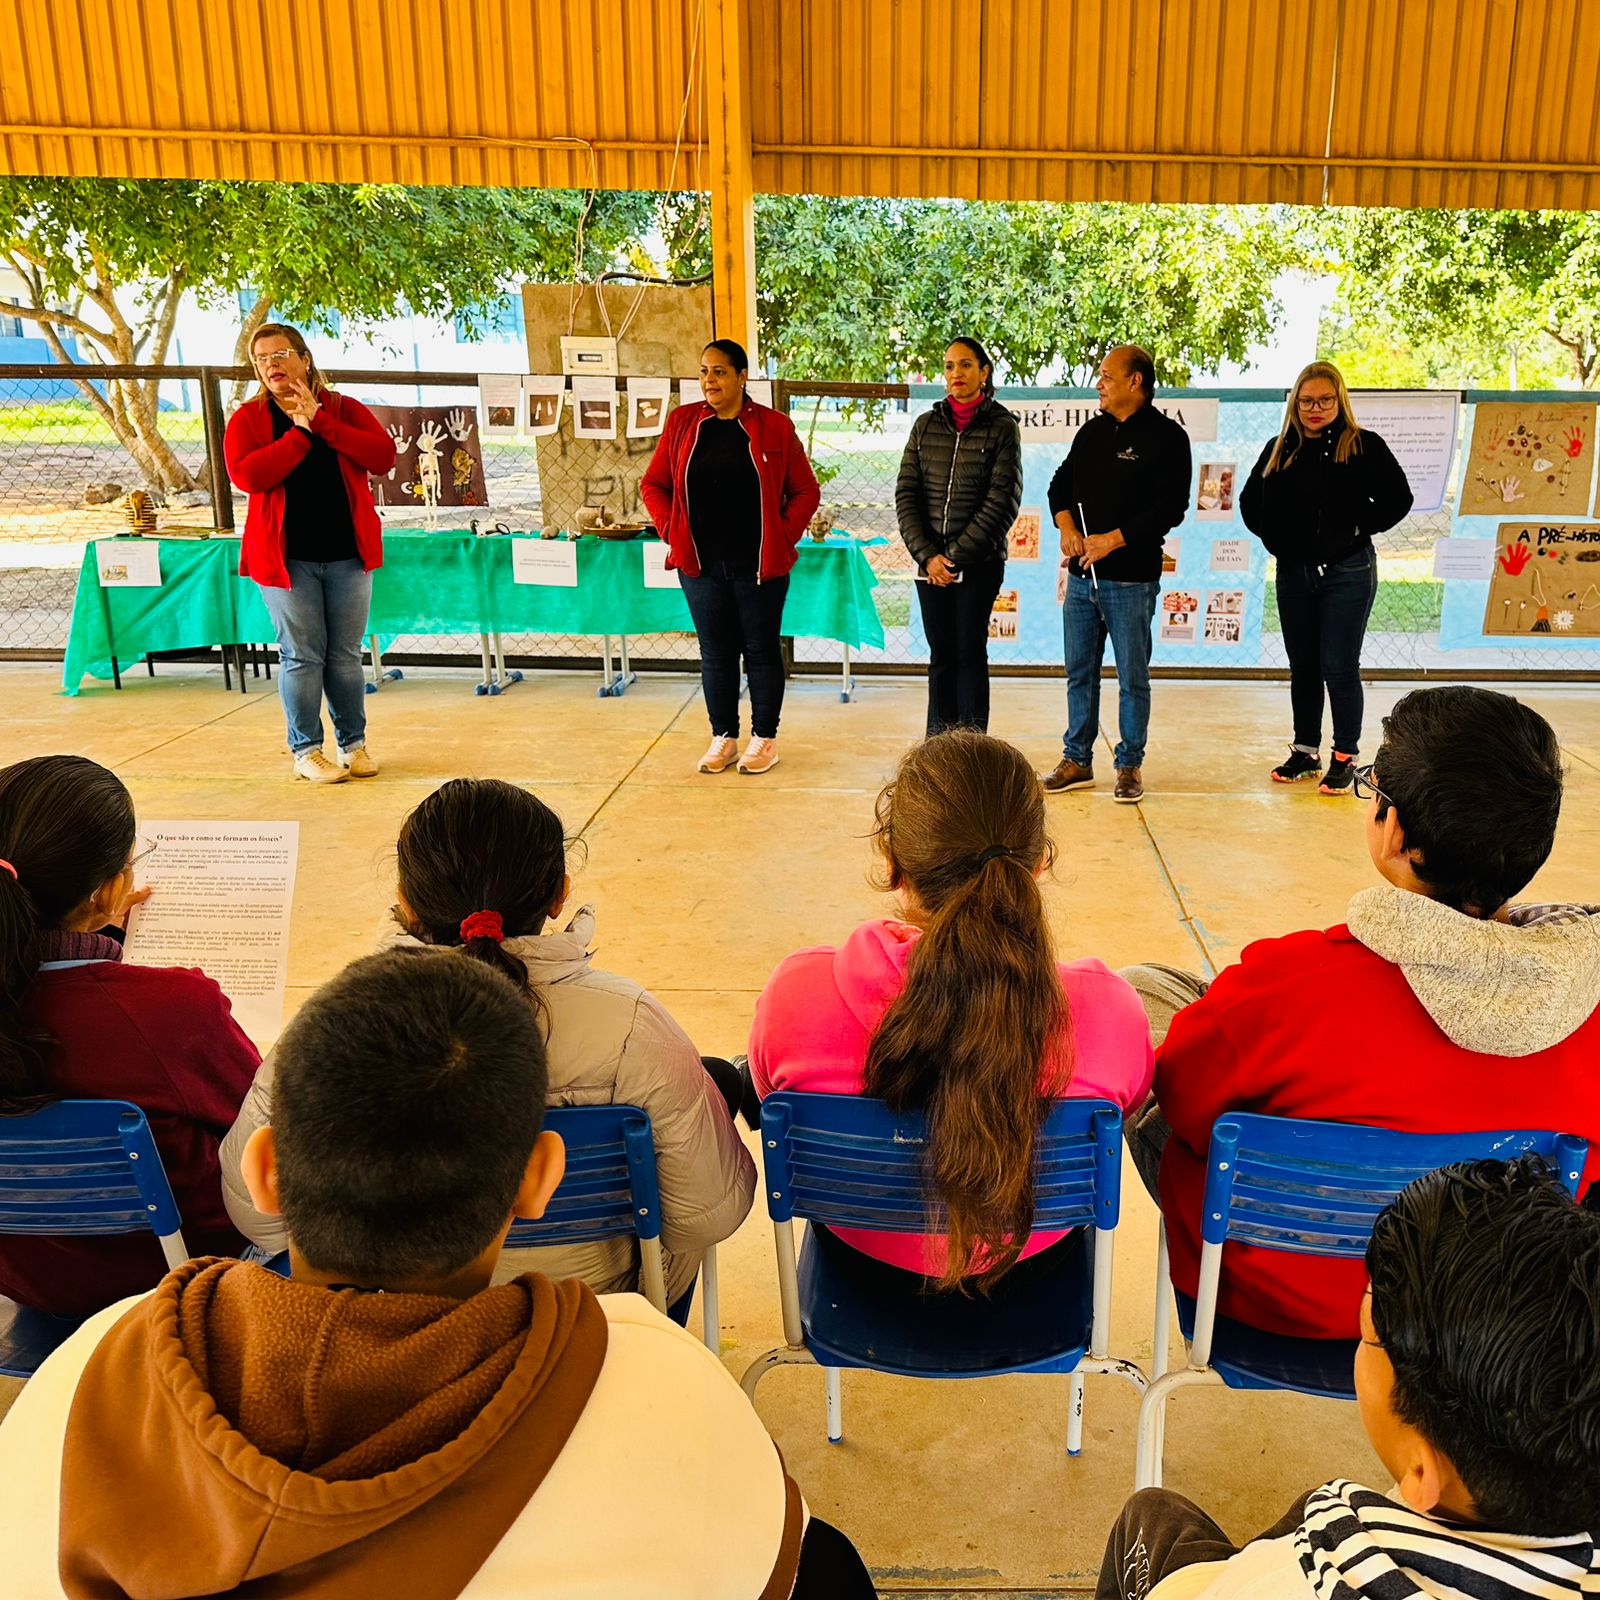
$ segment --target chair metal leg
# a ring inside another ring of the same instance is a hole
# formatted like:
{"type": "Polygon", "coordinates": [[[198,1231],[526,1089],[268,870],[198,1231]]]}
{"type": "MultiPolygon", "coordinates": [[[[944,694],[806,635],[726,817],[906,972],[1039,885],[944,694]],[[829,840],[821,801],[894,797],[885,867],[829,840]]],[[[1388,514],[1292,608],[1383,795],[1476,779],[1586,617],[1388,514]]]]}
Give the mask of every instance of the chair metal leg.
{"type": "Polygon", "coordinates": [[[1081,1372],[1074,1372],[1069,1377],[1069,1398],[1067,1432],[1067,1454],[1075,1458],[1081,1453],[1084,1400],[1084,1380],[1081,1372]]]}
{"type": "Polygon", "coordinates": [[[1156,1280],[1156,1295],[1153,1328],[1152,1373],[1157,1379],[1168,1371],[1172,1303],[1167,1236],[1163,1225],[1159,1228],[1156,1280]]]}
{"type": "Polygon", "coordinates": [[[837,1445],[842,1439],[842,1400],[840,1370],[836,1367],[824,1367],[828,1440],[837,1445]]]}
{"type": "Polygon", "coordinates": [[[760,1380],[771,1370],[781,1365],[815,1365],[814,1358],[804,1346],[786,1346],[771,1348],[749,1365],[741,1378],[741,1387],[746,1395],[753,1403],[760,1380]]]}
{"type": "Polygon", "coordinates": [[[703,1332],[704,1343],[715,1353],[720,1353],[720,1317],[716,1251],[714,1246],[707,1248],[702,1258],[701,1273],[701,1285],[703,1332]]]}
{"type": "Polygon", "coordinates": [[[1221,1376],[1211,1369],[1183,1368],[1166,1373],[1148,1386],[1141,1402],[1137,1428],[1136,1489],[1159,1488],[1162,1484],[1162,1447],[1164,1443],[1164,1410],[1170,1394],[1178,1388],[1196,1385],[1221,1385],[1221,1376]]]}

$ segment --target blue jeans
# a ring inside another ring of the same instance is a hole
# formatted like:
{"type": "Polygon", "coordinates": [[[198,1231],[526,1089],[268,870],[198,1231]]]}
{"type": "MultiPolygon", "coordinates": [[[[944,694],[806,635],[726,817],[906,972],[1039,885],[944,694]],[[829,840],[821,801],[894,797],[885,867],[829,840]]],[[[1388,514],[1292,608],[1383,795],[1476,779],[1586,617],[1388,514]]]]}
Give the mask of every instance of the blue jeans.
{"type": "Polygon", "coordinates": [[[1324,568],[1279,559],[1277,564],[1276,585],[1277,608],[1290,667],[1295,746],[1315,753],[1321,744],[1324,684],[1332,716],[1333,749],[1348,758],[1358,753],[1365,704],[1359,666],[1365,630],[1377,590],[1377,557],[1370,543],[1344,560],[1324,568]]]}
{"type": "Polygon", "coordinates": [[[1091,766],[1098,729],[1102,662],[1106,640],[1110,637],[1119,685],[1119,740],[1113,756],[1117,769],[1142,767],[1146,748],[1151,700],[1149,672],[1159,582],[1118,582],[1101,579],[1097,588],[1091,579],[1069,576],[1063,618],[1069,725],[1063,738],[1063,757],[1084,767],[1091,766]]]}
{"type": "Polygon", "coordinates": [[[739,738],[740,659],[742,654],[750,692],[752,733],[759,738],[776,738],[784,695],[784,669],[780,639],[783,608],[790,581],[787,575],[759,583],[754,576],[735,576],[727,563],[713,563],[698,577],[680,573],[680,583],[696,629],[701,658],[702,687],[712,735],[739,738]]]}
{"type": "Polygon", "coordinates": [[[372,578],[357,559],[327,563],[287,562],[290,588],[261,586],[261,595],[275,628],[279,653],[279,690],[286,717],[290,752],[295,755],[323,746],[322,703],[325,694],[341,751],[364,745],[366,718],[362,650],[370,606],[372,578]]]}

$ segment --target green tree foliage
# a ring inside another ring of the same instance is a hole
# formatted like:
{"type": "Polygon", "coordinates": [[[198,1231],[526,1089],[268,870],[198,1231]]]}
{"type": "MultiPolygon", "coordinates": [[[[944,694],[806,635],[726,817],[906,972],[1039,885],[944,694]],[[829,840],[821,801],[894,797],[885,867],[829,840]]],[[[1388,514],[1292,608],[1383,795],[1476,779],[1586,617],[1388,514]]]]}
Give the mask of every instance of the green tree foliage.
{"type": "MultiPolygon", "coordinates": [[[[1600,381],[1600,217],[1592,213],[1355,209],[1323,212],[1309,229],[1341,283],[1326,331],[1330,352],[1367,350],[1377,354],[1386,342],[1440,381],[1526,387],[1546,380],[1557,358],[1565,381],[1587,386],[1600,381]]],[[[1403,381],[1374,367],[1362,381],[1403,381]]]]}
{"type": "MultiPolygon", "coordinates": [[[[1131,339],[1150,349],[1162,382],[1183,383],[1195,368],[1243,358],[1250,346],[1269,336],[1278,306],[1273,290],[1279,274],[1302,259],[1298,232],[1286,213],[1257,208],[967,202],[760,196],[756,203],[758,310],[763,348],[784,375],[836,381],[874,381],[939,372],[949,338],[964,331],[982,338],[1006,380],[1026,383],[1049,377],[1088,383],[1108,347],[1131,339]]],[[[692,197],[676,203],[677,228],[666,232],[669,257],[678,271],[705,269],[704,233],[688,240],[692,197]]]]}
{"type": "MultiPolygon", "coordinates": [[[[330,311],[357,327],[406,311],[467,319],[514,280],[570,278],[583,195],[569,191],[308,184],[0,178],[0,248],[24,286],[26,301],[13,309],[40,329],[58,361],[71,360],[63,338],[75,336],[83,362],[106,365],[161,364],[167,359],[181,298],[186,292],[211,305],[245,292],[255,297],[242,323],[235,361],[245,364],[251,333],[268,317],[316,325],[330,311]]],[[[154,381],[82,379],[78,387],[119,437],[151,485],[170,492],[194,488],[194,481],[161,437],[154,381]]],[[[587,218],[583,270],[587,275],[613,264],[651,220],[654,204],[647,195],[602,193],[587,218]]]]}

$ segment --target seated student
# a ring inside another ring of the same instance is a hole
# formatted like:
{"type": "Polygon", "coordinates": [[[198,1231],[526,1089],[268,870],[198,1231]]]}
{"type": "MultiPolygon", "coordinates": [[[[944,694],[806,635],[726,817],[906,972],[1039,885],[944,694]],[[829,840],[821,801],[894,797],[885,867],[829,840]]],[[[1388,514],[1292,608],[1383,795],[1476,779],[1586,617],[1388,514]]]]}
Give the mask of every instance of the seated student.
{"type": "MultiPolygon", "coordinates": [[[[1168,1234],[1173,1283],[1186,1296],[1196,1294],[1207,1148],[1213,1124],[1226,1111],[1243,1111],[1437,1132],[1523,1127],[1571,1133],[1591,1141],[1586,1183],[1600,1170],[1600,914],[1586,907],[1510,906],[1552,849],[1562,790],[1561,757],[1554,731],[1537,713],[1504,694],[1453,685],[1408,693],[1384,721],[1384,742],[1362,779],[1367,849],[1384,883],[1356,894],[1343,925],[1255,942],[1211,984],[1167,968],[1135,968],[1127,973],[1150,1007],[1158,1041],[1154,1109],[1129,1127],[1134,1157],[1148,1186],[1159,1161],[1159,1199],[1168,1234]]],[[[1225,1247],[1218,1311],[1271,1332],[1300,1337],[1354,1338],[1364,1280],[1358,1263],[1267,1251],[1230,1241],[1225,1247]]]]}
{"type": "MultiPolygon", "coordinates": [[[[121,929],[130,906],[145,896],[134,891],[134,864],[150,848],[137,843],[134,810],[128,790],[111,771],[81,756],[59,755],[28,759],[0,770],[0,1114],[17,1115],[60,1098],[127,1100],[145,1111],[179,1210],[185,1243],[198,1253],[236,1253],[246,1245],[227,1218],[219,1185],[218,1148],[244,1097],[259,1059],[217,984],[197,970],[140,966],[122,961],[121,929]]],[[[81,1316],[157,1283],[167,1266],[153,1233],[52,1238],[0,1233],[0,1296],[58,1315],[81,1316]]]]}
{"type": "Polygon", "coordinates": [[[1388,1494],[1336,1479],[1303,1496],[1275,1528],[1238,1551],[1215,1521],[1170,1490],[1144,1490],[1129,1500],[1110,1538],[1096,1594],[1100,1600],[1379,1600],[1591,1596],[1600,1590],[1600,1215],[1579,1207],[1536,1157],[1506,1163],[1487,1161],[1443,1168],[1412,1183],[1379,1218],[1366,1254],[1371,1289],[1362,1302],[1354,1375],[1363,1426],[1394,1487],[1388,1494]]]}
{"type": "MultiPolygon", "coordinates": [[[[551,1106],[637,1104],[651,1117],[661,1197],[661,1232],[668,1303],[676,1320],[686,1319],[702,1251],[732,1235],[749,1211],[756,1182],[754,1164],[734,1126],[728,1105],[688,1037],[654,996],[634,981],[593,969],[589,952],[594,933],[594,908],[583,905],[562,931],[541,931],[563,911],[570,889],[562,824],[553,811],[525,789],[498,780],[457,779],[436,790],[405,819],[398,840],[397,928],[384,943],[457,947],[524,987],[546,1030],[551,1106]]],[[[638,1243],[631,1238],[506,1252],[496,1282],[533,1269],[552,1277],[581,1277],[600,1294],[639,1288],[638,1243]]],[[[281,1219],[262,1217],[250,1206],[239,1171],[244,1146],[254,1129],[270,1121],[274,1061],[268,1057],[223,1148],[223,1165],[230,1215],[259,1246],[277,1252],[287,1240],[281,1219]]]]}
{"type": "Polygon", "coordinates": [[[1064,1239],[1059,1232],[1031,1233],[1035,1138],[1047,1099],[1068,1096],[1111,1098],[1125,1109],[1141,1105],[1151,1083],[1152,1059],[1146,1020],[1134,990],[1095,958],[1057,963],[1037,879],[1052,862],[1042,790],[1031,766],[1013,746],[972,730],[951,730],[911,748],[877,802],[877,839],[890,889],[900,896],[899,919],[875,919],[856,929],[842,946],[803,949],[780,963],[757,1002],[748,1059],[758,1094],[786,1090],[872,1096],[928,1114],[928,1175],[948,1214],[947,1233],[923,1235],[840,1229],[832,1236],[904,1274],[924,1274],[951,1288],[970,1275],[991,1279],[1064,1239]]]}
{"type": "Polygon", "coordinates": [[[274,1124],[251,1135],[243,1170],[257,1208],[286,1215],[292,1277],[236,1260],[192,1261],[170,1273],[153,1293],[97,1315],[46,1362],[0,1426],[0,1547],[6,1551],[6,1592],[20,1597],[253,1593],[444,1600],[473,1595],[854,1596],[873,1592],[859,1559],[842,1535],[812,1519],[754,1412],[712,1352],[632,1295],[598,1299],[585,1283],[526,1274],[500,1287],[489,1284],[513,1215],[539,1216],[564,1173],[561,1139],[542,1128],[546,1058],[539,1023],[518,986],[460,954],[398,949],[359,960],[308,1000],[277,1045],[274,1124]]]}

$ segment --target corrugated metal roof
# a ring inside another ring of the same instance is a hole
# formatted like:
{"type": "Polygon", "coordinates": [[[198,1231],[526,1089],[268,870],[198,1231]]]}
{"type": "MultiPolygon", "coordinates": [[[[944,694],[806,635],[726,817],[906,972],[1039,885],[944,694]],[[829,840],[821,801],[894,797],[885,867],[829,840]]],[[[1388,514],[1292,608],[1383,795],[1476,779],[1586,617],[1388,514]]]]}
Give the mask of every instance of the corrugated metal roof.
{"type": "MultiPolygon", "coordinates": [[[[1600,207],[1600,5],[1590,0],[934,0],[748,0],[755,185],[766,191],[1075,199],[1600,207]]],[[[39,0],[0,0],[0,158],[11,171],[458,183],[571,184],[656,188],[668,184],[700,0],[39,0]]],[[[679,185],[698,181],[699,96],[675,168],[679,185]]]]}

